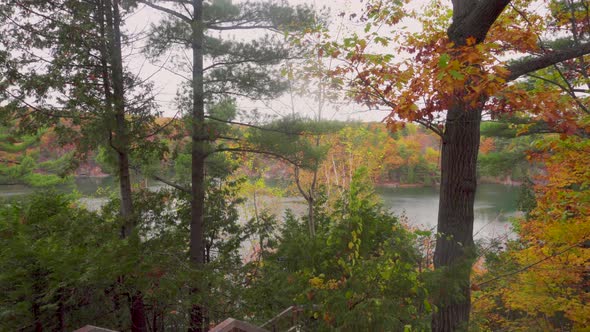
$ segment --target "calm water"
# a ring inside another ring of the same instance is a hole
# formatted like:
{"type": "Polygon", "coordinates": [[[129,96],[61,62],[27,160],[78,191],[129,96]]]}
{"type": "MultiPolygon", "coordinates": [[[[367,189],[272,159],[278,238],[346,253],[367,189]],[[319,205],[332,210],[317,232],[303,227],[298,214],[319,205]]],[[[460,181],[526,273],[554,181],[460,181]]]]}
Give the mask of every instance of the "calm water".
{"type": "MultiPolygon", "coordinates": [[[[61,185],[56,188],[58,191],[69,192],[76,190],[84,197],[79,200],[82,203],[90,210],[95,211],[101,208],[107,199],[105,198],[106,192],[102,194],[96,194],[102,190],[111,190],[118,187],[114,177],[88,177],[86,178],[77,178],[73,184],[61,185]]],[[[0,185],[0,198],[26,194],[42,189],[33,188],[22,185],[0,185]]],[[[158,182],[149,182],[148,185],[152,188],[156,189],[163,186],[158,182]]]]}
{"type": "MultiPolygon", "coordinates": [[[[479,184],[474,209],[474,232],[476,238],[487,237],[495,237],[510,234],[510,219],[521,214],[517,210],[517,201],[519,193],[519,187],[491,184],[479,184]]],[[[438,207],[439,201],[437,188],[425,187],[423,188],[378,188],[377,192],[381,195],[385,205],[393,212],[397,214],[402,214],[406,216],[410,224],[433,230],[437,223],[438,207]]]]}
{"type": "MultiPolygon", "coordinates": [[[[499,237],[510,233],[510,226],[509,219],[518,215],[517,202],[519,188],[501,185],[483,184],[478,186],[475,205],[475,219],[474,232],[477,238],[486,237],[499,237]]],[[[386,207],[396,214],[405,216],[410,224],[423,228],[432,229],[436,227],[438,208],[438,189],[426,187],[424,188],[378,188],[377,192],[381,196],[386,207]]],[[[91,210],[98,209],[106,198],[93,196],[99,188],[112,188],[116,186],[112,177],[104,178],[81,178],[76,180],[76,184],[62,187],[63,191],[69,191],[75,188],[85,197],[80,200],[91,210]]],[[[305,207],[300,199],[294,198],[275,198],[265,202],[261,202],[262,206],[272,207],[273,213],[281,214],[287,207],[298,213],[304,213],[305,207]]],[[[19,185],[0,185],[0,197],[5,197],[30,193],[35,189],[19,185]]],[[[162,187],[161,183],[155,182],[147,184],[152,188],[162,187]]],[[[249,209],[245,208],[242,212],[247,215],[249,209]]]]}

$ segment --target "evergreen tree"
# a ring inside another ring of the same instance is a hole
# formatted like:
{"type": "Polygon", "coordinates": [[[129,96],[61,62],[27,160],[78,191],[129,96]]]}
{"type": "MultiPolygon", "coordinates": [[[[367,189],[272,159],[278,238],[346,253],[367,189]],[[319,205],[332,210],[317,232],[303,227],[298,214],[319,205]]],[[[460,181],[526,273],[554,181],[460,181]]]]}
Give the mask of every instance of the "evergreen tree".
{"type": "MultiPolygon", "coordinates": [[[[290,55],[288,51],[282,47],[278,37],[267,34],[260,38],[247,41],[238,41],[214,36],[213,32],[270,30],[275,31],[297,28],[310,21],[310,10],[303,8],[292,9],[283,3],[268,2],[262,3],[252,3],[248,2],[237,5],[225,0],[204,1],[200,0],[186,1],[153,1],[145,0],[140,2],[162,12],[164,18],[154,29],[150,47],[151,54],[157,56],[174,47],[191,50],[192,58],[188,63],[191,73],[185,89],[186,93],[181,99],[186,107],[188,121],[191,133],[191,204],[190,245],[189,254],[191,262],[195,268],[202,269],[205,262],[204,222],[206,182],[205,177],[205,159],[216,150],[212,143],[218,139],[206,122],[207,108],[218,102],[238,96],[257,99],[276,96],[286,88],[286,84],[280,78],[278,70],[273,70],[273,65],[290,55]]],[[[202,331],[207,321],[207,307],[202,303],[195,306],[191,316],[191,331],[202,331]]],[[[207,285],[195,285],[195,295],[206,290],[207,285]]]]}
{"type": "MultiPolygon", "coordinates": [[[[105,145],[116,155],[117,172],[122,202],[120,206],[121,235],[124,239],[133,233],[134,223],[130,173],[131,163],[130,151],[145,147],[144,139],[153,127],[154,105],[150,95],[150,89],[130,73],[125,71],[122,56],[122,42],[124,38],[121,31],[122,20],[121,7],[118,0],[94,0],[81,2],[73,1],[41,1],[26,3],[15,1],[4,1],[0,12],[4,17],[0,42],[4,48],[10,51],[11,57],[4,57],[3,70],[7,78],[4,87],[0,92],[7,102],[5,109],[19,119],[20,126],[26,131],[46,126],[54,127],[63,142],[77,144],[79,158],[98,145],[105,145]]],[[[146,331],[140,294],[132,296],[133,331],[146,331]]]]}

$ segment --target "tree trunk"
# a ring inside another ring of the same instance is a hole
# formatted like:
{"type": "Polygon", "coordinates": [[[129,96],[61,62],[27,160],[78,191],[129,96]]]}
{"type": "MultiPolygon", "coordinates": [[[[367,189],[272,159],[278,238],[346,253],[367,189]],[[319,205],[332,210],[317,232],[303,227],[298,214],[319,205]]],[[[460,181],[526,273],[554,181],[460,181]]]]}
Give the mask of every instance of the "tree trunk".
{"type": "Polygon", "coordinates": [[[316,231],[315,222],[314,200],[315,199],[311,198],[307,201],[308,205],[308,220],[311,238],[315,237],[315,229],[316,231]]]}
{"type": "Polygon", "coordinates": [[[145,308],[143,300],[143,296],[141,292],[137,291],[134,295],[131,296],[131,312],[132,326],[131,331],[147,331],[147,318],[145,312],[145,308]]]}
{"type": "MultiPolygon", "coordinates": [[[[129,157],[128,153],[122,152],[118,152],[119,175],[120,179],[119,183],[120,187],[121,201],[120,213],[124,223],[121,230],[122,239],[130,236],[133,229],[133,208],[131,194],[132,194],[129,167],[129,157]]],[[[125,122],[124,118],[120,119],[117,115],[117,122],[125,122]]]]}
{"type": "MultiPolygon", "coordinates": [[[[121,198],[120,215],[123,221],[121,232],[121,237],[125,238],[131,235],[134,227],[131,183],[129,165],[129,143],[128,130],[125,115],[124,81],[121,42],[119,0],[106,0],[104,6],[106,17],[106,28],[109,44],[108,53],[110,57],[112,84],[113,89],[112,98],[114,109],[116,141],[112,143],[117,152],[118,158],[119,185],[121,198]]],[[[142,294],[137,291],[131,297],[130,307],[132,324],[131,331],[136,332],[147,332],[147,323],[142,294]]]]}
{"type": "Polygon", "coordinates": [[[129,167],[129,141],[125,116],[123,70],[121,48],[120,18],[119,7],[119,0],[106,0],[105,10],[107,21],[107,33],[109,40],[113,92],[112,96],[114,107],[116,142],[114,143],[118,156],[118,164],[119,182],[121,201],[120,213],[124,223],[122,227],[121,234],[123,238],[128,237],[133,229],[133,222],[132,218],[133,208],[131,194],[132,195],[129,167]]]}
{"type": "Polygon", "coordinates": [[[476,177],[476,166],[480,135],[481,110],[475,109],[467,109],[458,98],[457,103],[448,113],[445,131],[443,137],[441,163],[441,180],[436,249],[434,259],[435,269],[441,270],[440,288],[435,297],[439,309],[433,316],[432,331],[454,331],[466,327],[469,319],[470,305],[470,295],[469,278],[474,247],[473,238],[473,224],[474,216],[473,207],[477,184],[476,177]],[[450,289],[457,289],[461,290],[459,294],[448,293],[450,289]]]}
{"type": "MultiPolygon", "coordinates": [[[[474,254],[473,229],[474,214],[473,209],[477,185],[476,168],[480,137],[481,108],[469,107],[470,102],[465,100],[463,91],[458,90],[448,111],[442,141],[440,197],[434,265],[440,274],[439,290],[434,296],[438,311],[433,314],[432,331],[448,331],[467,330],[471,305],[470,292],[470,275],[474,254]],[[460,291],[451,293],[454,288],[460,291]]],[[[473,37],[478,44],[484,41],[490,28],[511,0],[453,0],[453,21],[447,32],[450,40],[457,46],[465,46],[467,39],[473,37]]],[[[481,106],[486,100],[487,96],[480,96],[481,106]]]]}
{"type": "MultiPolygon", "coordinates": [[[[192,0],[193,9],[192,32],[191,38],[193,55],[192,82],[193,101],[191,118],[192,138],[191,191],[192,195],[191,206],[190,241],[189,255],[191,262],[196,269],[201,269],[204,264],[204,215],[205,193],[205,173],[206,145],[204,131],[205,117],[203,77],[203,41],[204,37],[203,22],[203,0],[192,0]]],[[[202,304],[194,303],[191,309],[189,331],[194,332],[207,330],[204,324],[206,320],[206,307],[202,304]]],[[[202,293],[203,284],[193,288],[193,294],[202,293]]],[[[204,299],[202,295],[200,302],[204,299]]]]}
{"type": "Polygon", "coordinates": [[[66,311],[64,301],[65,301],[64,294],[65,293],[64,289],[59,288],[58,293],[58,299],[57,308],[55,313],[56,319],[56,326],[53,330],[53,331],[58,332],[66,332],[65,323],[66,311]]]}
{"type": "Polygon", "coordinates": [[[43,324],[41,320],[40,313],[40,305],[35,301],[32,306],[32,310],[34,319],[34,331],[37,332],[42,332],[43,330],[43,324]]]}
{"type": "Polygon", "coordinates": [[[44,328],[42,319],[41,304],[40,302],[48,286],[45,283],[45,273],[37,266],[32,272],[31,276],[33,281],[32,285],[32,289],[31,310],[33,317],[33,330],[36,332],[42,332],[44,328]]]}

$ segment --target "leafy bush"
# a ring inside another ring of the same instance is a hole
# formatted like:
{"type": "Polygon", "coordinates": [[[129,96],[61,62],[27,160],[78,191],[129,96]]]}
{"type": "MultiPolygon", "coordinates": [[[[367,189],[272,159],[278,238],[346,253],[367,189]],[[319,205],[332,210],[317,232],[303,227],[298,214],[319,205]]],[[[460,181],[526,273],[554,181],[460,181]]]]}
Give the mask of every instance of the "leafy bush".
{"type": "Polygon", "coordinates": [[[405,228],[397,218],[386,212],[376,200],[365,170],[361,170],[354,177],[350,190],[337,202],[332,211],[328,211],[323,201],[317,205],[317,235],[310,239],[306,223],[291,214],[287,215],[278,235],[277,246],[267,249],[263,259],[250,263],[251,276],[247,304],[255,320],[263,322],[293,304],[301,305],[306,308],[306,315],[321,329],[401,331],[410,326],[418,329],[427,327],[430,309],[427,299],[427,292],[416,267],[420,257],[415,247],[416,236],[405,228]]]}

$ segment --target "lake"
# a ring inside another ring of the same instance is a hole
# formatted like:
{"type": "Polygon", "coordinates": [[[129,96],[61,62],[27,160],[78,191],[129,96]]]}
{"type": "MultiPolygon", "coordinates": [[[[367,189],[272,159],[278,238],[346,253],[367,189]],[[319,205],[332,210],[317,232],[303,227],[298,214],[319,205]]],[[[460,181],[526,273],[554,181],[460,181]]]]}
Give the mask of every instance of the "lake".
{"type": "MultiPolygon", "coordinates": [[[[521,214],[517,210],[517,200],[519,192],[519,187],[508,186],[495,184],[480,184],[476,195],[474,233],[476,238],[500,237],[511,234],[510,227],[510,219],[521,214]]],[[[381,197],[385,206],[395,214],[405,216],[409,224],[427,229],[432,229],[436,227],[438,208],[438,189],[431,187],[405,188],[382,188],[377,188],[377,192],[381,197]]],[[[65,186],[60,189],[67,191],[75,188],[85,197],[80,200],[91,210],[97,210],[106,199],[92,196],[100,188],[111,188],[116,186],[112,177],[103,178],[80,178],[76,179],[75,185],[65,186]]],[[[288,207],[298,213],[305,213],[305,208],[301,199],[292,197],[275,198],[263,205],[271,206],[273,213],[281,214],[288,207]]],[[[36,189],[20,185],[0,185],[0,197],[6,197],[30,193],[36,189]]],[[[158,182],[149,182],[150,188],[156,189],[163,186],[158,182]]],[[[247,208],[241,211],[248,215],[247,208]]]]}
{"type": "MultiPolygon", "coordinates": [[[[520,191],[519,187],[494,184],[479,184],[477,191],[474,208],[474,230],[475,238],[494,238],[512,234],[510,219],[521,215],[517,206],[517,201],[520,191]]],[[[382,198],[384,205],[396,214],[403,214],[408,220],[409,224],[428,229],[435,229],[437,222],[439,198],[438,188],[428,187],[419,187],[417,188],[378,188],[377,191],[382,198]]]]}

